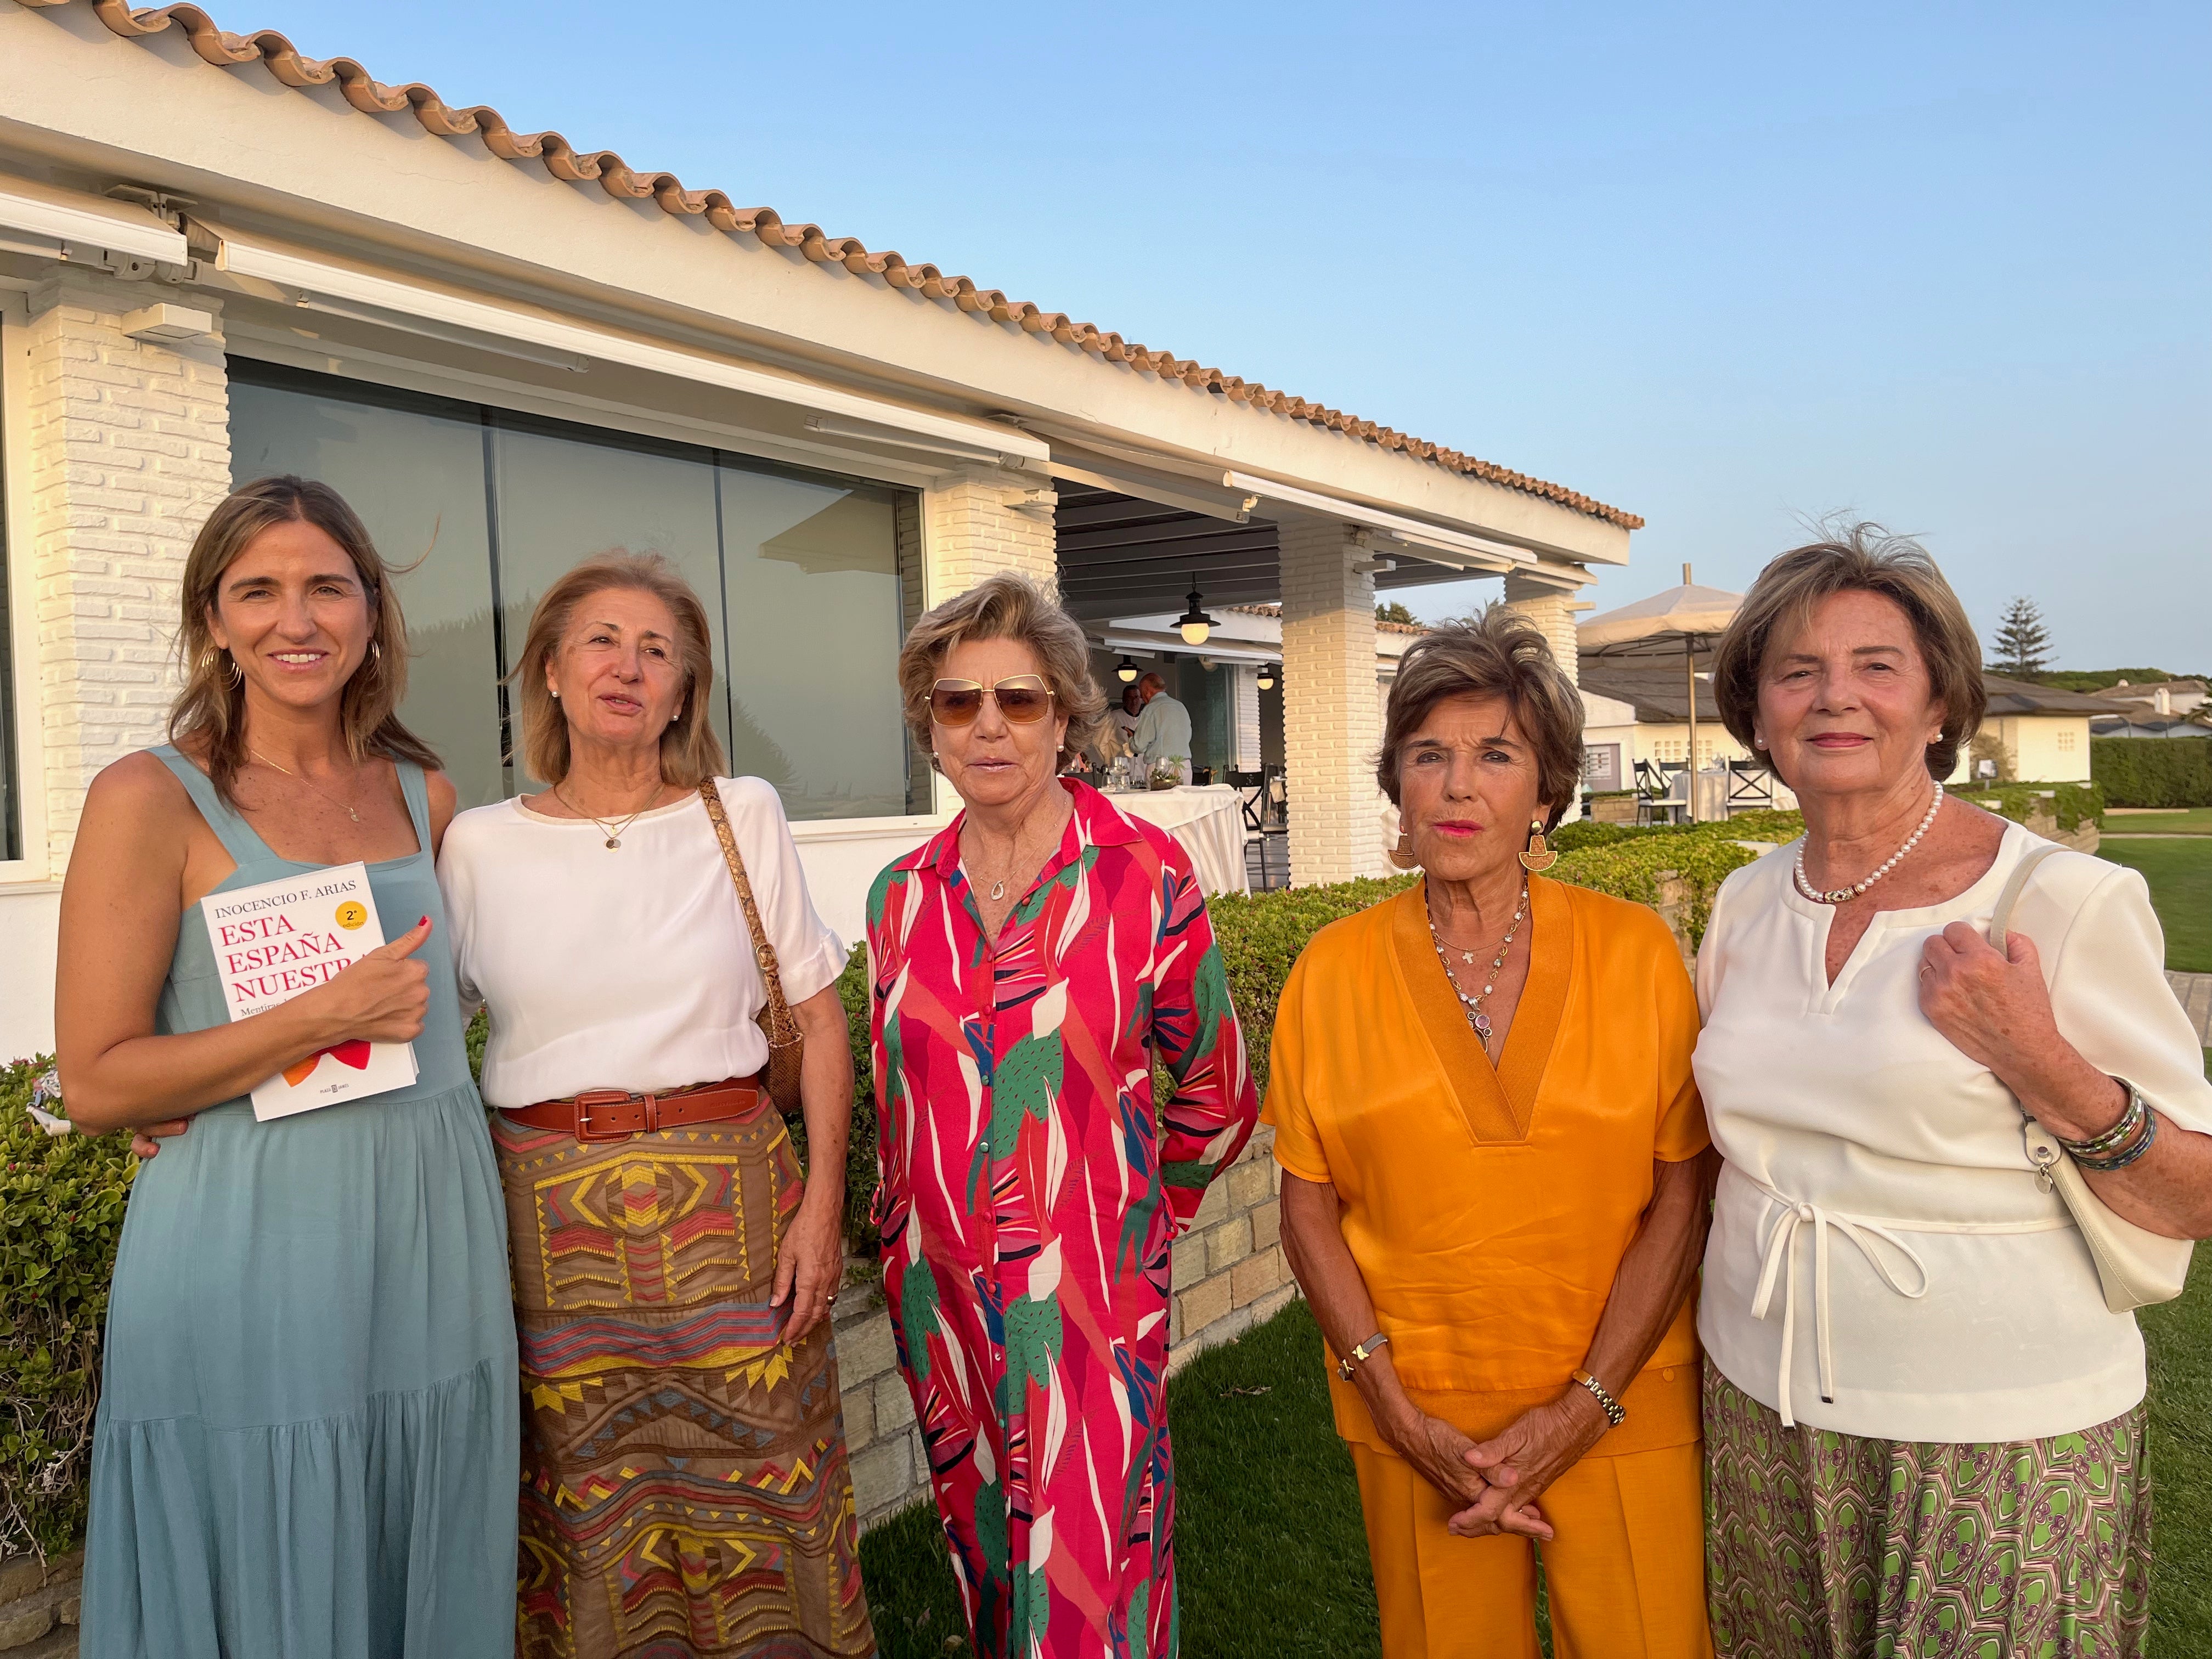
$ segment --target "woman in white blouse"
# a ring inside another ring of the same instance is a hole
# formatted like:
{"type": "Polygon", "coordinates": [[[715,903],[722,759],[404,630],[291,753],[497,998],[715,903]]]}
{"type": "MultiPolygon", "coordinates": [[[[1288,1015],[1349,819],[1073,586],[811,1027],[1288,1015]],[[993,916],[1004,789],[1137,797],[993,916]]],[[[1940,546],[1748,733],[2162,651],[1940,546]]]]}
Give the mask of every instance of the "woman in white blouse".
{"type": "Polygon", "coordinates": [[[777,794],[762,780],[720,778],[724,756],[705,715],[713,685],[709,627],[700,599],[664,559],[617,553],[587,559],[552,585],[537,605],[516,673],[527,769],[550,788],[456,817],[439,860],[463,997],[489,1011],[483,1083],[506,1193],[525,1397],[519,1653],[526,1659],[621,1652],[866,1655],[876,1650],[859,1577],[856,1523],[826,1314],[839,1285],[852,1064],[836,981],[846,953],[814,911],[777,794]],[[767,995],[732,875],[700,785],[710,778],[754,894],[784,990],[805,1038],[802,1090],[811,1168],[802,1182],[790,1139],[762,1079],[769,1044],[755,1021],[767,995]]]}
{"type": "Polygon", "coordinates": [[[2057,852],[2031,872],[2001,955],[1986,938],[2000,890],[2039,838],[1942,791],[1984,710],[1978,646],[1954,595],[1924,551],[1865,526],[1778,557],[1756,582],[1717,650],[1712,679],[1723,721],[1798,794],[1807,836],[1732,875],[1716,902],[1697,972],[1705,1024],[1694,1064],[1715,1142],[1726,1157],[1705,1263],[1698,1325],[1705,1349],[1711,1613],[1717,1650],[1735,1659],[1948,1652],[2140,1654],[2148,1617],[2149,1547],[2142,1344],[2131,1314],[2108,1312],[2085,1241],[2026,1152],[2024,1112],[2070,1144],[2099,1200],[2136,1224],[2174,1239],[2212,1235],[2212,1100],[2195,1033],[2161,978],[2162,939],[2140,876],[2089,856],[2057,852]]]}

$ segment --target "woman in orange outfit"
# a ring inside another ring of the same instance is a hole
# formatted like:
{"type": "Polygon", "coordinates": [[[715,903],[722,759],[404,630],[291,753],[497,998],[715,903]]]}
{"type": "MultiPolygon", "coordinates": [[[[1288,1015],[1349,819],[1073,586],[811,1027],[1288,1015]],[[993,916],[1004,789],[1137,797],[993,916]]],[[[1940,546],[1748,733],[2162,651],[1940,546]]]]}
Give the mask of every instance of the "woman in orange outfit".
{"type": "Polygon", "coordinates": [[[1276,1016],[1267,1120],[1275,1126],[1285,1247],[1328,1342],[1335,1420],[1356,1463],[1388,1659],[1536,1655],[1534,1543],[1540,1540],[1558,1659],[1702,1659],[1711,1653],[1704,1592],[1698,1352],[1688,1293],[1703,1250],[1714,1164],[1689,1063],[1698,1029],[1694,996],[1669,930],[1650,909],[1533,875],[1550,861],[1542,847],[1580,778],[1581,701],[1539,635],[1502,607],[1474,623],[1430,633],[1405,655],[1390,699],[1378,776],[1406,825],[1393,860],[1425,870],[1419,886],[1319,933],[1292,971],[1276,1016]]]}

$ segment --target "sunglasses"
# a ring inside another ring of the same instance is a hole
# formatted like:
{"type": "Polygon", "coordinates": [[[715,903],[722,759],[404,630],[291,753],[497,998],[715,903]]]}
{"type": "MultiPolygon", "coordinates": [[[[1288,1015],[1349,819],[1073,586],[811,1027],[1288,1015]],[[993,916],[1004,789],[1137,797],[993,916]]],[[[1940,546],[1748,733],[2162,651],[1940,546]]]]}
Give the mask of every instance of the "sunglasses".
{"type": "Polygon", "coordinates": [[[935,682],[929,697],[933,720],[947,727],[965,727],[979,719],[986,695],[994,698],[1002,718],[1011,724],[1029,725],[1042,720],[1050,712],[1054,696],[1039,675],[1018,675],[1002,680],[989,688],[969,679],[941,678],[935,682]]]}

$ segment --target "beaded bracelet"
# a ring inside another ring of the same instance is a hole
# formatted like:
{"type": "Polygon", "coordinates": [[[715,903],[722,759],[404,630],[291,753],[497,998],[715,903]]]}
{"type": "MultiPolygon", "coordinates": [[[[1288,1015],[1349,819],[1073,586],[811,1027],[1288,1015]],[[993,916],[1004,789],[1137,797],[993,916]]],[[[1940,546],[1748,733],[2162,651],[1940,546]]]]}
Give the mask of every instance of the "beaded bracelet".
{"type": "MultiPolygon", "coordinates": [[[[2144,1107],[2142,1113],[2144,1131],[2134,1145],[2110,1158],[2097,1159],[2075,1156],[2075,1163],[2083,1170],[2099,1172],[2112,1172],[2127,1168],[2146,1154],[2155,1140],[2158,1124],[2157,1114],[2144,1107]]],[[[2141,1097],[2136,1095],[2136,1104],[2142,1107],[2141,1097]]]]}
{"type": "Polygon", "coordinates": [[[2148,1109],[2139,1091],[2131,1085],[2116,1079],[2128,1092],[2129,1103],[2118,1121],[2101,1133],[2079,1140],[2057,1136],[2060,1145],[2078,1161],[2100,1157],[2124,1144],[2139,1129],[2148,1109]]]}

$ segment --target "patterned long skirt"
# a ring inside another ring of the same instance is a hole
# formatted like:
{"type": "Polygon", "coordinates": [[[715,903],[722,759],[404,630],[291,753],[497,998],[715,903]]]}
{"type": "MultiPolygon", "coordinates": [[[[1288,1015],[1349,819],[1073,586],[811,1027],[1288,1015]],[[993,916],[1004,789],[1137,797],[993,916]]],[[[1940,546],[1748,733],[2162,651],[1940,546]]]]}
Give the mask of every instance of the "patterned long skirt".
{"type": "Polygon", "coordinates": [[[493,1120],[508,1215],[524,1400],[517,1653],[524,1659],[810,1659],[876,1652],[858,1571],[858,1528],[827,1321],[794,1347],[779,1340],[782,1312],[769,1306],[777,1245],[803,1194],[794,1154],[779,1114],[766,1101],[750,1118],[592,1144],[493,1120]]]}
{"type": "Polygon", "coordinates": [[[1732,1386],[1707,1360],[1704,1405],[1708,1462],[1709,1589],[1715,1647],[1723,1659],[2141,1659],[2148,1620],[2151,1502],[2142,1455],[2146,1407],[2079,1432],[2022,1442],[1958,1443],[1892,1442],[1782,1424],[1778,1414],[1732,1386]]]}

